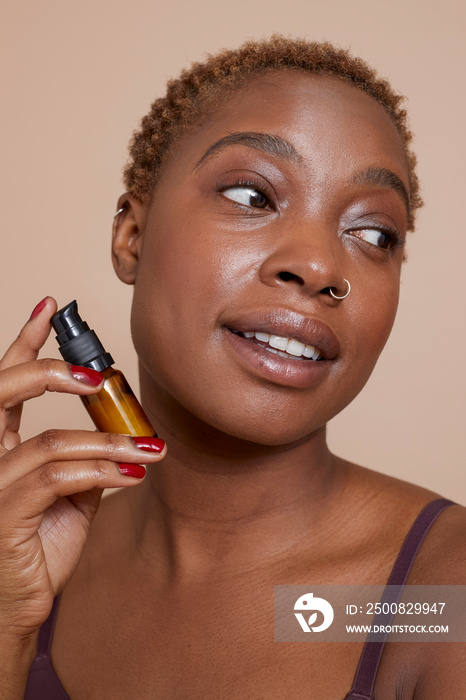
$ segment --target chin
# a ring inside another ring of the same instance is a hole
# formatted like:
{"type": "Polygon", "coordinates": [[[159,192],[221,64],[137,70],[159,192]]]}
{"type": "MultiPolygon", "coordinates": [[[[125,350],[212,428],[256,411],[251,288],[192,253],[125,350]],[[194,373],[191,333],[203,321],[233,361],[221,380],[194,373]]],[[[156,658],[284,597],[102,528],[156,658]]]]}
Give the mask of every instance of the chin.
{"type": "Polygon", "coordinates": [[[230,438],[262,446],[274,446],[287,445],[305,440],[315,434],[325,431],[326,415],[303,416],[302,411],[286,410],[282,406],[274,407],[269,405],[250,408],[243,406],[236,411],[233,406],[229,406],[227,411],[224,405],[208,414],[200,407],[191,407],[191,410],[204,427],[197,433],[207,440],[216,439],[212,433],[216,433],[220,441],[230,438]]]}
{"type": "Polygon", "coordinates": [[[170,426],[174,434],[178,433],[201,446],[215,443],[220,447],[231,440],[231,447],[236,449],[234,441],[271,447],[291,444],[309,439],[325,430],[326,423],[344,409],[362,389],[370,374],[366,366],[364,376],[358,373],[359,384],[337,380],[329,382],[324,381],[312,390],[297,389],[261,381],[253,385],[218,372],[209,374],[192,368],[179,368],[175,374],[171,363],[166,366],[154,366],[151,361],[144,362],[140,354],[139,365],[143,405],[154,418],[155,424],[157,415],[165,415],[163,422],[170,426]],[[192,377],[190,382],[184,381],[186,376],[192,377]]]}

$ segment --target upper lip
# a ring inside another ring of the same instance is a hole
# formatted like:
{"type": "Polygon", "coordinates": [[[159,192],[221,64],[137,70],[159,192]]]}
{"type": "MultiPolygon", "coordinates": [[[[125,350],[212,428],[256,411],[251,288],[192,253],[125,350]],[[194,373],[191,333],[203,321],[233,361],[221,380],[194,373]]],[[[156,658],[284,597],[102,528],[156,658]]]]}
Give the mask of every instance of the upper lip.
{"type": "Polygon", "coordinates": [[[241,332],[261,332],[291,338],[308,345],[315,346],[326,360],[334,360],[340,352],[340,343],[332,329],[319,319],[312,317],[287,309],[276,308],[268,311],[258,310],[237,316],[223,324],[229,329],[241,332]]]}

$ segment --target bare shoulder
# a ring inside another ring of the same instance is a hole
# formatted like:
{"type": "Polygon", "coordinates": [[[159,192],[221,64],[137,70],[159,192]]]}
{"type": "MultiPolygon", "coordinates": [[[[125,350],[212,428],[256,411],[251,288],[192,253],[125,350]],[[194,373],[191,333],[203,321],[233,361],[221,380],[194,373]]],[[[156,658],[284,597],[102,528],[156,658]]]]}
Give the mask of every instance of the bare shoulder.
{"type": "MultiPolygon", "coordinates": [[[[451,506],[441,513],[425,540],[418,554],[408,583],[415,585],[431,585],[457,588],[466,585],[466,509],[461,506],[451,506]]],[[[441,697],[456,698],[466,698],[466,642],[461,642],[420,644],[417,669],[417,680],[414,700],[436,700],[441,697]]],[[[463,604],[452,620],[464,630],[464,624],[461,620],[464,608],[463,604]]],[[[449,600],[448,588],[441,588],[443,600],[449,600]]],[[[457,592],[454,597],[455,605],[458,597],[457,592]]]]}
{"type": "MultiPolygon", "coordinates": [[[[388,645],[382,658],[380,678],[381,683],[396,675],[398,679],[399,697],[406,697],[415,700],[437,700],[444,697],[455,698],[466,698],[466,642],[438,643],[399,644],[388,645]]],[[[453,586],[466,585],[466,508],[461,505],[449,505],[436,518],[426,535],[418,552],[408,579],[408,585],[426,585],[453,586]]],[[[353,465],[349,465],[353,478],[361,482],[368,499],[367,511],[377,524],[375,531],[378,538],[383,530],[392,534],[391,540],[397,540],[391,554],[393,558],[420,512],[428,503],[446,496],[408,482],[353,465]]],[[[384,689],[379,687],[382,698],[384,689]]]]}
{"type": "MultiPolygon", "coordinates": [[[[441,511],[432,524],[419,550],[408,583],[415,585],[457,585],[466,584],[466,508],[447,498],[455,503],[441,511]]],[[[385,511],[386,522],[400,522],[403,530],[409,529],[423,508],[432,501],[445,498],[445,496],[411,483],[359,467],[358,470],[363,470],[375,493],[382,497],[382,502],[376,496],[374,502],[376,507],[385,511]]]]}
{"type": "Polygon", "coordinates": [[[411,584],[438,585],[466,585],[466,508],[460,505],[454,505],[445,509],[437,518],[427,536],[417,556],[410,581],[411,584]]]}
{"type": "MultiPolygon", "coordinates": [[[[342,501],[348,503],[350,499],[358,504],[352,510],[348,508],[348,516],[359,521],[361,530],[367,529],[369,533],[367,537],[384,544],[391,557],[398,551],[415,520],[426,505],[445,496],[420,486],[352,463],[342,462],[340,467],[347,475],[342,481],[342,501]]],[[[421,585],[466,584],[466,508],[461,505],[449,505],[437,517],[430,528],[419,550],[408,583],[421,585]]]]}

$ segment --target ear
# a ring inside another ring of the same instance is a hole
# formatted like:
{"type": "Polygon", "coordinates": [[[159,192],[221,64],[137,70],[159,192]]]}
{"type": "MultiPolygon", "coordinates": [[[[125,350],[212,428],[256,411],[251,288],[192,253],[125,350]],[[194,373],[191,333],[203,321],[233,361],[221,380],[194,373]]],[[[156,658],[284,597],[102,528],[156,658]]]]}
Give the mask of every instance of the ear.
{"type": "Polygon", "coordinates": [[[112,260],[115,271],[120,280],[125,283],[131,285],[135,283],[142,244],[143,234],[147,213],[147,209],[143,204],[125,192],[118,200],[117,211],[114,220],[112,234],[112,260]]]}

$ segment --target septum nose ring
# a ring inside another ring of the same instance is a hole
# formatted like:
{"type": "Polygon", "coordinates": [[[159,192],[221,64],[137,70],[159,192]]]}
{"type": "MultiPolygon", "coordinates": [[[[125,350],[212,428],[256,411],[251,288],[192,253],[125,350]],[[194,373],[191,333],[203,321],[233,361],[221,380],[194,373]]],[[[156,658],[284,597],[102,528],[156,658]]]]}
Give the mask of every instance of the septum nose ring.
{"type": "Polygon", "coordinates": [[[346,279],[345,279],[342,281],[346,282],[347,286],[347,290],[345,294],[341,296],[337,296],[334,292],[332,287],[329,288],[329,292],[332,297],[337,300],[341,300],[347,298],[351,290],[351,286],[348,280],[346,279]]]}

